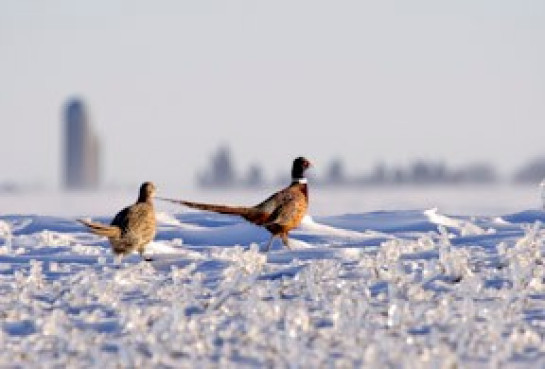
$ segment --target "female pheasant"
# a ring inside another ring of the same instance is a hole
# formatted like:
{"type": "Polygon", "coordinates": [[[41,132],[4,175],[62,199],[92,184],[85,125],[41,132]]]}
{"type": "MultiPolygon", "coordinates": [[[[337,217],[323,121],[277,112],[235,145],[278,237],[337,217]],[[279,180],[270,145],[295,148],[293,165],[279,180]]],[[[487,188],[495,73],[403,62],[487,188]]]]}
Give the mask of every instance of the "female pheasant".
{"type": "MultiPolygon", "coordinates": [[[[154,184],[150,182],[146,182],[141,185],[136,203],[123,209],[115,216],[110,225],[103,224],[80,219],[78,221],[88,227],[91,232],[98,235],[107,237],[112,247],[113,252],[120,257],[134,251],[138,251],[142,257],[146,245],[154,239],[156,231],[156,221],[152,198],[154,197],[156,189],[154,184]]],[[[146,258],[147,262],[152,259],[146,258]]]]}

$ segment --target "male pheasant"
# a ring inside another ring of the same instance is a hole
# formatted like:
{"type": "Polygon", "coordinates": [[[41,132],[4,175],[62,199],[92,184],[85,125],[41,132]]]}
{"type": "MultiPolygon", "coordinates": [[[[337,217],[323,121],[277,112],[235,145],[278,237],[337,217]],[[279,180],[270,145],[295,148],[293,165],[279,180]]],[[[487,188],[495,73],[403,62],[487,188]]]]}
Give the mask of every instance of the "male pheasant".
{"type": "Polygon", "coordinates": [[[256,206],[248,207],[209,204],[179,200],[160,198],[159,199],[181,204],[192,208],[224,214],[237,215],[252,223],[265,228],[271,233],[271,238],[265,249],[268,251],[275,237],[280,237],[286,247],[290,248],[288,240],[288,232],[297,227],[300,223],[307,211],[308,205],[308,195],[307,180],[305,176],[305,171],[312,165],[309,161],[303,157],[299,157],[294,160],[291,173],[292,179],[291,184],[287,187],[274,194],[256,206]]]}
{"type": "MultiPolygon", "coordinates": [[[[107,237],[111,245],[115,255],[121,257],[134,251],[138,251],[142,257],[146,245],[154,239],[156,231],[156,220],[152,198],[154,197],[156,189],[154,184],[150,182],[146,182],[141,185],[136,203],[123,209],[115,216],[110,225],[103,224],[80,219],[78,221],[88,227],[91,232],[98,235],[107,237]]],[[[150,261],[151,257],[144,260],[150,261]]]]}

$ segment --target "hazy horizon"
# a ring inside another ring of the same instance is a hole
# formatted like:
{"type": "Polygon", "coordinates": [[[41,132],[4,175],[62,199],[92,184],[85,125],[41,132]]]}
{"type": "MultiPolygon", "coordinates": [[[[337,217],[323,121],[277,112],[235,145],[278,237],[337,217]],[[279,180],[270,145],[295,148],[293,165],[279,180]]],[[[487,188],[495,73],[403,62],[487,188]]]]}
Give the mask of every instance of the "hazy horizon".
{"type": "Polygon", "coordinates": [[[0,181],[29,182],[59,187],[61,174],[62,110],[67,100],[75,96],[84,98],[102,146],[102,183],[138,183],[145,178],[175,186],[192,185],[196,174],[207,166],[211,154],[222,144],[230,144],[239,171],[256,162],[266,168],[269,178],[288,171],[294,156],[304,155],[312,159],[321,174],[334,157],[343,158],[347,173],[367,172],[376,162],[402,166],[415,159],[442,161],[455,166],[477,161],[493,164],[503,174],[510,174],[533,157],[545,154],[541,134],[545,116],[545,47],[545,13],[545,3],[534,1],[465,0],[449,4],[421,0],[412,2],[308,1],[277,1],[269,3],[246,1],[158,2],[152,6],[145,2],[99,1],[89,3],[58,0],[46,3],[9,1],[0,4],[0,81],[0,125],[3,137],[0,152],[3,162],[0,181]]]}

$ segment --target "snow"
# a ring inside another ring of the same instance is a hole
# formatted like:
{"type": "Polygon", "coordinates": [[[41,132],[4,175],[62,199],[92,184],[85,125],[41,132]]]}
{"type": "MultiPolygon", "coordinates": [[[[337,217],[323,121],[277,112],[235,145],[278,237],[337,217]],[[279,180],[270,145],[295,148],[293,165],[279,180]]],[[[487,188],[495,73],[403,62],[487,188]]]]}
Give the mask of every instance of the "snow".
{"type": "MultiPolygon", "coordinates": [[[[186,368],[201,367],[252,368],[270,367],[469,368],[540,368],[545,366],[545,268],[544,264],[545,218],[536,195],[535,206],[504,213],[479,212],[454,215],[437,207],[339,213],[320,211],[307,216],[300,227],[290,233],[291,250],[283,248],[278,240],[268,254],[263,251],[270,234],[235,217],[158,206],[158,235],[146,250],[155,260],[145,263],[135,253],[116,264],[106,240],[88,233],[75,219],[78,215],[89,215],[88,208],[72,215],[51,215],[47,210],[0,217],[0,367],[137,367],[186,368]]],[[[94,220],[109,221],[109,216],[99,212],[90,215],[94,220]]],[[[105,200],[104,206],[116,205],[117,200],[105,200]]]]}

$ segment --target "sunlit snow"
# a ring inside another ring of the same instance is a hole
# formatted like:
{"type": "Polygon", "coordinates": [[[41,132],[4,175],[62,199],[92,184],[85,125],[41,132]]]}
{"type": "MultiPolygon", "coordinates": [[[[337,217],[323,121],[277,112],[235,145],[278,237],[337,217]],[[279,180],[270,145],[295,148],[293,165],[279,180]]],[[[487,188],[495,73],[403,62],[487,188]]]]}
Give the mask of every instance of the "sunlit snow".
{"type": "Polygon", "coordinates": [[[23,215],[0,217],[0,367],[133,367],[318,368],[322,367],[415,368],[540,368],[545,366],[545,268],[543,261],[545,230],[542,226],[545,216],[541,210],[531,210],[496,216],[453,216],[432,208],[427,210],[383,211],[331,216],[307,216],[301,226],[289,235],[293,250],[284,249],[278,241],[268,254],[262,251],[270,234],[235,217],[198,212],[157,212],[159,230],[155,241],[147,247],[154,260],[146,263],[135,254],[125,258],[120,265],[116,265],[106,240],[88,233],[70,217],[23,215]]]}

